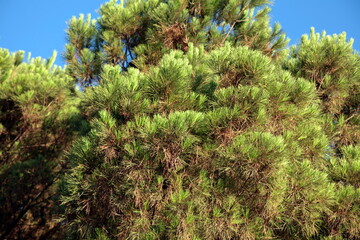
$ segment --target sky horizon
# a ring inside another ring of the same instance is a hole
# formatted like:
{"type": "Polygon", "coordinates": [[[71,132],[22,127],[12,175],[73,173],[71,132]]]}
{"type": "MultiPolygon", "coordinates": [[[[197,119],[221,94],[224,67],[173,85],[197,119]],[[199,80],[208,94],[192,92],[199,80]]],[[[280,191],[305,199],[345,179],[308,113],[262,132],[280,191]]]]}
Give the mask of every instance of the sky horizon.
{"type": "MultiPolygon", "coordinates": [[[[26,0],[0,0],[0,48],[5,48],[13,52],[21,49],[27,53],[31,52],[31,56],[47,58],[51,57],[53,50],[58,51],[58,56],[55,63],[62,66],[65,64],[61,55],[64,50],[66,42],[66,35],[65,31],[67,27],[66,22],[73,16],[77,16],[81,13],[86,14],[90,13],[94,19],[98,17],[96,11],[106,0],[49,1],[43,0],[28,1],[26,0]]],[[[358,53],[360,50],[360,27],[356,25],[360,22],[360,0],[345,0],[339,5],[339,1],[331,0],[305,0],[301,1],[275,0],[271,6],[273,11],[270,14],[272,19],[272,23],[277,22],[281,24],[283,30],[291,40],[290,45],[298,43],[302,35],[309,33],[311,27],[315,27],[316,32],[322,32],[324,29],[329,35],[347,32],[347,40],[354,38],[354,48],[358,53]]]]}

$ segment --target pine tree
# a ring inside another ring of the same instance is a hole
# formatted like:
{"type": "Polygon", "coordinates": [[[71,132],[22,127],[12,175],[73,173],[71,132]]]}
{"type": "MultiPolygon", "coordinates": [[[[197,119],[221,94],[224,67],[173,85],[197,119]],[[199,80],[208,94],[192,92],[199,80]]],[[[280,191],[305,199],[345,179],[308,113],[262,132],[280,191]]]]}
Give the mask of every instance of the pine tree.
{"type": "Polygon", "coordinates": [[[272,57],[281,55],[279,50],[286,46],[287,40],[278,23],[272,29],[269,24],[269,7],[264,7],[268,0],[243,0],[237,1],[217,0],[206,1],[202,0],[188,1],[181,0],[165,1],[154,0],[146,1],[139,0],[121,1],[111,0],[101,6],[99,12],[100,18],[92,21],[90,15],[82,15],[78,18],[74,17],[69,21],[69,27],[67,32],[68,42],[64,56],[68,64],[69,73],[82,84],[86,86],[99,81],[102,65],[107,64],[121,66],[122,70],[126,70],[130,66],[135,66],[139,69],[146,70],[152,65],[156,65],[164,54],[168,53],[173,49],[178,49],[187,52],[190,42],[196,46],[204,46],[207,51],[221,46],[226,42],[231,42],[234,46],[246,45],[253,49],[261,50],[265,54],[272,57]]]}
{"type": "Polygon", "coordinates": [[[121,1],[111,0],[100,7],[98,20],[82,15],[70,19],[67,34],[68,42],[64,55],[67,65],[65,70],[52,65],[54,57],[48,60],[35,59],[24,62],[22,52],[11,54],[6,50],[0,50],[0,182],[0,223],[0,239],[159,239],[360,239],[360,115],[360,56],[352,47],[352,40],[347,41],[345,33],[330,36],[318,33],[312,28],[309,35],[304,35],[298,45],[291,47],[279,24],[270,27],[269,0],[168,0],[133,0],[121,1]]]}
{"type": "Polygon", "coordinates": [[[85,86],[97,85],[86,89],[81,102],[81,111],[90,122],[91,131],[75,143],[67,158],[74,165],[66,175],[63,199],[69,236],[73,238],[134,239],[340,239],[355,239],[359,237],[359,148],[358,144],[359,128],[359,56],[353,50],[345,35],[321,36],[312,29],[309,37],[304,36],[299,45],[284,51],[287,41],[278,24],[271,28],[269,24],[267,1],[130,1],[118,3],[111,1],[101,6],[99,20],[81,17],[70,19],[68,33],[69,42],[65,56],[68,62],[70,75],[85,86]]]}
{"type": "Polygon", "coordinates": [[[332,211],[328,216],[326,229],[334,236],[343,236],[344,238],[355,239],[360,237],[359,195],[360,157],[359,153],[360,149],[360,97],[359,93],[360,75],[360,59],[358,54],[353,52],[352,45],[353,40],[347,42],[345,32],[339,35],[327,36],[325,30],[321,35],[312,28],[309,36],[305,35],[302,38],[301,43],[290,51],[290,59],[283,63],[284,68],[289,70],[296,76],[303,77],[314,83],[317,88],[323,111],[325,114],[324,118],[326,122],[324,128],[327,132],[330,141],[329,145],[331,149],[329,153],[325,169],[331,179],[337,184],[335,193],[337,204],[332,207],[332,211]]]}
{"type": "Polygon", "coordinates": [[[23,52],[17,52],[11,55],[8,50],[0,49],[0,183],[0,239],[32,239],[47,238],[55,232],[59,226],[54,219],[59,197],[56,183],[63,174],[65,165],[62,161],[63,150],[67,148],[74,133],[71,127],[75,122],[78,111],[77,106],[79,100],[73,86],[73,81],[62,69],[52,65],[56,55],[47,61],[39,58],[30,59],[30,54],[27,61],[23,62],[23,52]]]}

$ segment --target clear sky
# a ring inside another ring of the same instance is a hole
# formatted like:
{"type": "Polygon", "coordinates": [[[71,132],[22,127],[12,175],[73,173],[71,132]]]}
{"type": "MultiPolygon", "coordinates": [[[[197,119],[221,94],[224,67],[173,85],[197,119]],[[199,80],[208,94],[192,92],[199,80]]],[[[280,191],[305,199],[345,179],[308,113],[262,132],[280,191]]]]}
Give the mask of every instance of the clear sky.
{"type": "MultiPolygon", "coordinates": [[[[66,21],[80,13],[90,13],[95,17],[97,17],[96,11],[102,3],[106,2],[106,0],[64,0],[60,1],[40,0],[0,0],[0,48],[6,48],[11,50],[9,51],[23,50],[27,52],[31,52],[33,57],[39,56],[46,58],[51,56],[53,50],[57,50],[59,54],[57,59],[56,64],[60,65],[64,64],[62,59],[59,55],[63,52],[66,41],[65,28],[66,30],[66,21]]],[[[273,10],[271,14],[273,22],[279,22],[282,26],[284,31],[291,40],[290,44],[296,44],[299,40],[302,34],[309,32],[310,27],[314,26],[317,32],[324,30],[329,34],[340,33],[346,30],[348,38],[355,38],[354,48],[360,52],[360,0],[275,0],[272,6],[273,10]]]]}

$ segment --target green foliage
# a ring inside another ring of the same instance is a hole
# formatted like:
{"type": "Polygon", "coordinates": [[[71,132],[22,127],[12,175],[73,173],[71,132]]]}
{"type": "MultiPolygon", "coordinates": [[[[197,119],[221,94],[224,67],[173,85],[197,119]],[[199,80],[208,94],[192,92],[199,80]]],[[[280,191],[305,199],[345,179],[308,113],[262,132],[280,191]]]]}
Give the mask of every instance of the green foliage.
{"type": "Polygon", "coordinates": [[[343,184],[349,184],[359,188],[360,180],[360,146],[346,146],[341,149],[341,158],[330,158],[330,164],[329,169],[330,175],[334,180],[342,183],[343,184]]]}
{"type": "Polygon", "coordinates": [[[92,20],[90,15],[71,18],[67,32],[68,42],[64,56],[68,64],[65,70],[52,66],[55,56],[48,60],[34,59],[24,63],[22,51],[11,55],[7,50],[0,50],[0,182],[0,205],[0,238],[64,239],[250,239],[359,239],[360,127],[360,57],[352,48],[352,39],[348,42],[345,34],[329,36],[324,32],[320,35],[312,28],[309,36],[304,35],[298,45],[286,50],[287,40],[279,24],[269,27],[269,0],[168,0],[135,0],[121,1],[111,0],[100,7],[98,19],[92,20]],[[76,82],[82,91],[74,90],[76,82]]]}
{"type": "Polygon", "coordinates": [[[82,14],[77,18],[73,17],[69,22],[69,27],[67,32],[68,40],[66,47],[65,57],[67,61],[69,73],[81,84],[88,85],[100,80],[99,75],[102,71],[101,64],[121,65],[122,70],[126,70],[129,66],[135,66],[142,70],[146,70],[152,65],[157,65],[164,54],[169,53],[173,48],[187,52],[190,45],[203,46],[208,50],[216,48],[227,42],[235,46],[246,45],[253,49],[257,49],[270,56],[274,57],[280,55],[280,50],[286,46],[287,40],[278,23],[271,29],[269,18],[270,7],[265,7],[269,0],[231,1],[224,0],[208,1],[197,0],[193,1],[176,0],[166,1],[152,0],[148,1],[134,0],[123,2],[112,0],[102,5],[99,10],[100,18],[92,21],[89,14],[86,20],[82,14]]]}
{"type": "Polygon", "coordinates": [[[52,66],[56,53],[47,61],[39,58],[33,59],[28,62],[22,62],[23,51],[11,55],[6,49],[0,49],[0,70],[1,74],[0,91],[0,177],[1,184],[0,191],[0,239],[21,238],[37,238],[46,235],[54,229],[58,228],[58,224],[54,221],[56,209],[53,207],[58,198],[57,189],[55,183],[61,175],[64,167],[61,161],[63,150],[67,148],[74,133],[71,129],[77,118],[78,112],[77,105],[79,101],[73,88],[73,82],[60,67],[52,66]]]}
{"type": "Polygon", "coordinates": [[[332,214],[329,217],[328,222],[328,226],[334,236],[344,236],[344,238],[353,239],[359,238],[360,234],[359,230],[360,220],[359,222],[360,216],[360,207],[359,209],[360,203],[359,201],[360,197],[360,191],[358,187],[350,186],[345,186],[339,185],[337,191],[335,192],[337,204],[333,208],[332,214]]]}
{"type": "Polygon", "coordinates": [[[95,237],[97,229],[102,228],[109,238],[151,239],[262,239],[270,237],[284,239],[296,238],[303,239],[331,236],[356,236],[356,207],[349,210],[349,218],[341,218],[336,231],[330,230],[339,217],[337,212],[346,205],[357,201],[354,193],[345,194],[336,184],[342,181],[356,182],[358,171],[356,167],[357,153],[349,146],[343,152],[343,157],[327,157],[335,152],[328,147],[335,138],[324,127],[328,123],[315,85],[303,78],[297,78],[259,51],[251,50],[247,46],[235,47],[228,43],[222,47],[209,51],[191,44],[186,54],[176,50],[164,55],[155,66],[149,66],[146,71],[130,68],[123,73],[120,66],[104,65],[99,85],[85,91],[81,106],[84,112],[89,112],[92,129],[89,135],[77,141],[67,158],[75,165],[65,179],[68,191],[64,193],[63,202],[67,212],[64,216],[69,223],[69,233],[79,237],[95,237]]]}
{"type": "Polygon", "coordinates": [[[323,101],[326,111],[333,113],[339,113],[346,103],[347,97],[352,93],[355,86],[359,84],[359,64],[358,55],[353,53],[352,44],[353,40],[347,43],[345,32],[339,35],[327,36],[325,30],[321,35],[312,28],[309,36],[304,34],[298,47],[292,48],[290,55],[290,59],[284,63],[285,68],[288,69],[297,76],[303,77],[315,83],[323,101]]]}

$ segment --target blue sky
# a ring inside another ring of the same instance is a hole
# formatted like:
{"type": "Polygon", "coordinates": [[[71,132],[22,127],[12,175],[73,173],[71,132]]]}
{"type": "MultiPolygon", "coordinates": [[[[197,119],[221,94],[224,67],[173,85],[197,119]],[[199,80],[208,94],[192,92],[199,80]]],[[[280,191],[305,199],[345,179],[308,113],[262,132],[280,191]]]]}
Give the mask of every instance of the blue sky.
{"type": "MultiPolygon", "coordinates": [[[[59,54],[55,64],[63,65],[64,63],[60,55],[63,51],[66,40],[65,30],[67,26],[66,21],[80,13],[90,13],[97,18],[96,10],[107,0],[64,0],[60,1],[38,0],[0,0],[0,48],[6,48],[11,50],[9,51],[23,50],[27,52],[31,52],[33,57],[40,56],[46,58],[51,56],[53,50],[57,50],[59,54]]],[[[360,0],[275,0],[272,6],[273,10],[271,14],[273,22],[279,22],[282,26],[284,31],[291,40],[290,44],[296,44],[299,40],[302,34],[309,32],[310,27],[314,26],[317,32],[324,30],[329,34],[347,32],[348,39],[351,37],[355,39],[354,48],[360,52],[360,0]]]]}

